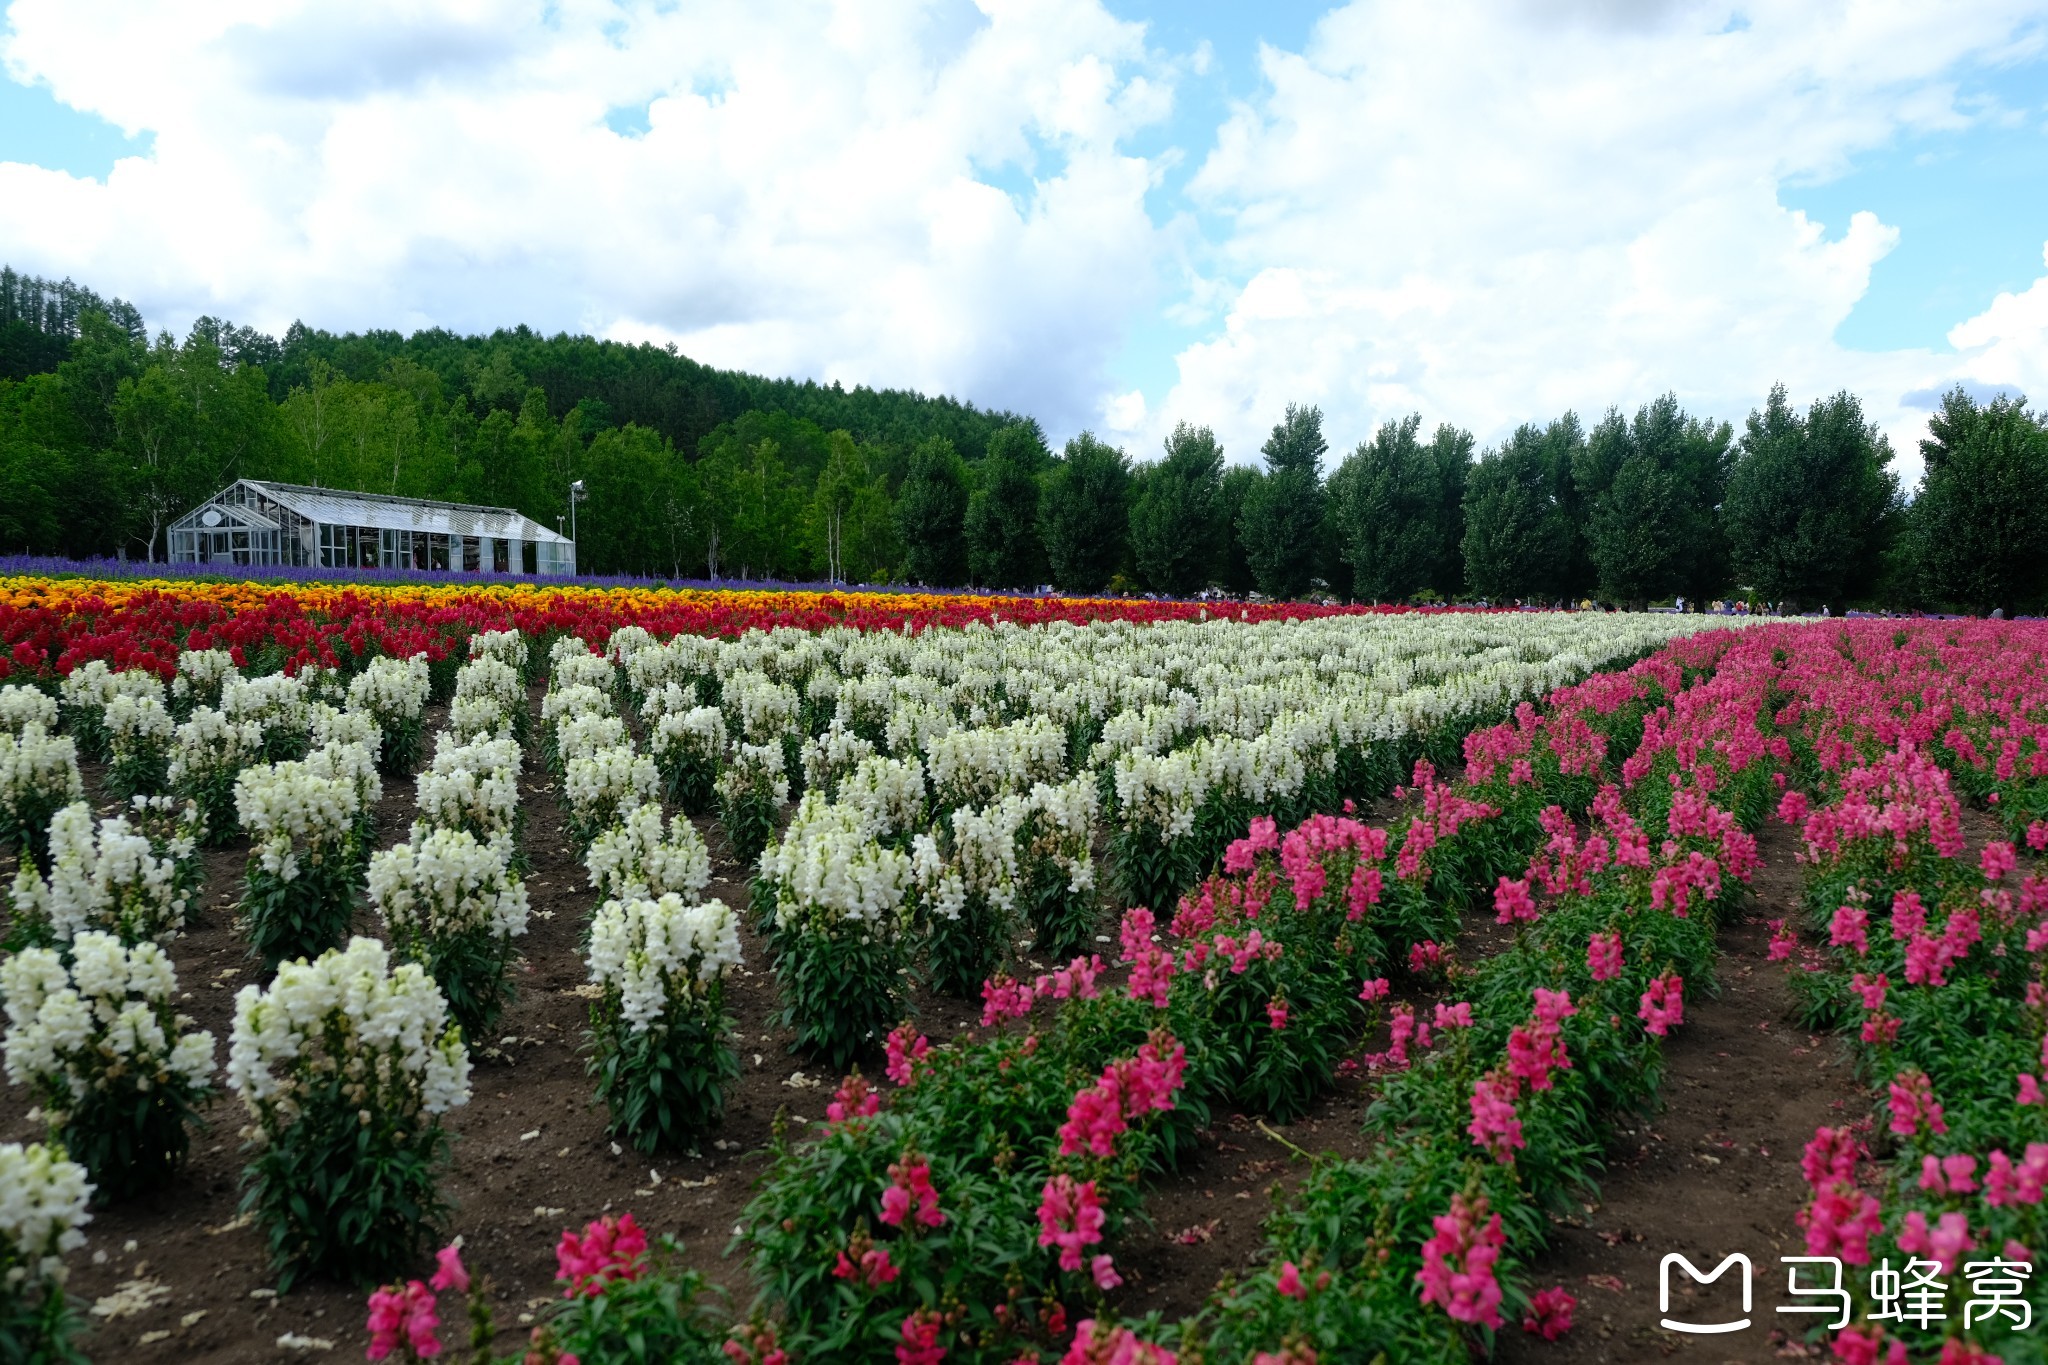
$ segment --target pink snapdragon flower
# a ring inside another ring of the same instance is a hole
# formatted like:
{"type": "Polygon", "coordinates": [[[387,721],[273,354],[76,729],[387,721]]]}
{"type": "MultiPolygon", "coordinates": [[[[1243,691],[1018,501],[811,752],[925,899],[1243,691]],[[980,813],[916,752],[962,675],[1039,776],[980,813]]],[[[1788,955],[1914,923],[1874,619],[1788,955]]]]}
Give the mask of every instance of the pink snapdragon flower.
{"type": "Polygon", "coordinates": [[[2030,1143],[2022,1160],[2018,1165],[2002,1150],[1992,1150],[1987,1159],[1988,1170],[1984,1182],[1984,1197],[1986,1204],[1993,1207],[2040,1204],[2048,1184],[2048,1143],[2030,1143]]]}
{"type": "Polygon", "coordinates": [[[1939,1135],[1947,1132],[1942,1106],[1935,1098],[1930,1080],[1924,1072],[1914,1069],[1900,1072],[1889,1085],[1890,1131],[1896,1135],[1909,1138],[1916,1136],[1923,1124],[1933,1133],[1939,1135]]]}
{"type": "Polygon", "coordinates": [[[582,1237],[564,1229],[557,1247],[558,1279],[566,1284],[564,1298],[597,1297],[615,1280],[636,1280],[647,1271],[644,1256],[648,1244],[645,1232],[637,1225],[631,1212],[615,1218],[609,1215],[588,1224],[582,1237]]]}
{"type": "Polygon", "coordinates": [[[1077,957],[1066,967],[1037,979],[1034,989],[1038,996],[1062,1000],[1071,999],[1094,999],[1100,994],[1097,979],[1104,966],[1099,956],[1077,957]]]}
{"type": "Polygon", "coordinates": [[[857,1262],[849,1256],[846,1250],[839,1251],[832,1274],[837,1278],[862,1284],[869,1288],[878,1288],[893,1282],[900,1276],[900,1269],[893,1264],[887,1247],[869,1244],[859,1250],[857,1262]]]}
{"type": "Polygon", "coordinates": [[[1623,946],[1619,932],[1596,932],[1589,938],[1587,953],[1588,970],[1595,982],[1602,982],[1616,978],[1623,968],[1623,946]]]}
{"type": "Polygon", "coordinates": [[[1433,1027],[1440,1032],[1455,1028],[1469,1028],[1475,1025],[1470,1001],[1459,1001],[1448,1004],[1439,1001],[1434,1007],[1433,1027]]]}
{"type": "Polygon", "coordinates": [[[1512,1164],[1514,1150],[1527,1146],[1514,1102],[1520,1092],[1514,1077],[1501,1077],[1497,1072],[1490,1072],[1474,1083],[1469,1103],[1472,1119],[1466,1131],[1475,1145],[1487,1151],[1500,1165],[1512,1164]]]}
{"type": "Polygon", "coordinates": [[[1976,1245],[1970,1236],[1967,1215],[1959,1212],[1942,1213],[1931,1230],[1923,1212],[1913,1211],[1906,1215],[1905,1224],[1897,1239],[1900,1250],[1913,1255],[1924,1255],[1938,1262],[1944,1274],[1953,1273],[1960,1263],[1962,1255],[1974,1249],[1976,1245]]]}
{"type": "Polygon", "coordinates": [[[895,1355],[898,1365],[939,1365],[946,1355],[946,1349],[937,1342],[943,1327],[943,1320],[933,1309],[921,1308],[906,1316],[901,1325],[895,1355]]]}
{"type": "Polygon", "coordinates": [[[1940,1157],[1930,1154],[1923,1157],[1919,1186],[1923,1190],[1939,1194],[1963,1194],[1975,1192],[1978,1187],[1975,1178],[1977,1159],[1971,1155],[1958,1153],[1940,1157]]]}
{"type": "Polygon", "coordinates": [[[1107,1214],[1100,1201],[1095,1181],[1077,1182],[1069,1175],[1062,1173],[1051,1177],[1043,1187],[1038,1215],[1040,1226],[1038,1246],[1059,1248],[1059,1268],[1068,1271],[1079,1271],[1084,1264],[1084,1248],[1101,1241],[1107,1214]]]}
{"type": "Polygon", "coordinates": [[[1498,1329],[1501,1324],[1499,1310],[1502,1294],[1493,1269],[1506,1240],[1499,1215],[1490,1213],[1484,1195],[1468,1203],[1462,1195],[1454,1195],[1449,1212],[1432,1218],[1435,1234],[1422,1245],[1423,1266],[1416,1276],[1422,1303],[1440,1305],[1453,1320],[1498,1329]]]}
{"type": "Polygon", "coordinates": [[[884,1224],[900,1227],[914,1214],[916,1223],[927,1228],[945,1224],[946,1216],[939,1206],[939,1197],[932,1183],[929,1164],[907,1153],[902,1161],[890,1164],[889,1171],[893,1184],[883,1192],[879,1217],[884,1224]]]}
{"type": "Polygon", "coordinates": [[[1495,890],[1494,901],[1498,923],[1504,925],[1535,921],[1538,917],[1538,909],[1530,890],[1530,883],[1527,877],[1515,881],[1501,875],[1495,890]]]}
{"type": "Polygon", "coordinates": [[[1980,856],[1980,871],[1987,882],[1998,882],[2017,865],[2015,845],[2007,841],[1991,841],[1986,844],[1980,856]]]}
{"type": "Polygon", "coordinates": [[[1418,976],[1427,976],[1443,970],[1445,962],[1444,950],[1440,944],[1432,940],[1423,940],[1411,946],[1408,957],[1408,965],[1411,973],[1418,976]]]}
{"type": "Polygon", "coordinates": [[[389,1357],[403,1344],[411,1356],[418,1359],[430,1359],[442,1353],[443,1346],[438,1337],[439,1321],[435,1294],[418,1280],[411,1280],[403,1286],[384,1286],[369,1296],[367,1328],[372,1338],[365,1355],[370,1361],[380,1361],[389,1357]]]}
{"type": "Polygon", "coordinates": [[[1268,1002],[1266,1008],[1271,1028],[1275,1031],[1285,1030],[1289,1020],[1289,1005],[1284,997],[1276,996],[1268,1002]]]}
{"type": "Polygon", "coordinates": [[[1866,955],[1869,951],[1867,936],[1868,912],[1862,908],[1845,905],[1837,908],[1832,918],[1830,928],[1830,945],[1837,948],[1850,948],[1859,955],[1866,955]]]}
{"type": "Polygon", "coordinates": [[[1848,1327],[1839,1331],[1832,1344],[1832,1351],[1839,1365],[1907,1365],[1908,1357],[1904,1343],[1895,1339],[1886,1340],[1880,1327],[1867,1328],[1848,1327]]]}
{"type": "Polygon", "coordinates": [[[1522,1325],[1526,1332],[1539,1335],[1546,1341],[1554,1341],[1570,1330],[1573,1324],[1572,1314],[1577,1305],[1577,1299],[1562,1287],[1558,1286],[1540,1291],[1532,1297],[1522,1325]]]}
{"type": "Polygon", "coordinates": [[[886,1074],[893,1083],[906,1087],[914,1083],[914,1065],[925,1058],[931,1049],[928,1040],[906,1021],[885,1038],[886,1074]]]}
{"type": "Polygon", "coordinates": [[[1005,973],[985,981],[981,992],[984,1004],[981,1026],[988,1029],[1008,1019],[1022,1019],[1028,1015],[1034,1001],[1034,993],[1031,987],[1012,979],[1005,973]]]}
{"type": "Polygon", "coordinates": [[[845,1077],[826,1108],[826,1118],[829,1124],[843,1124],[859,1118],[873,1116],[880,1111],[880,1096],[869,1087],[864,1077],[856,1071],[845,1077]]]}
{"type": "Polygon", "coordinates": [[[1670,1028],[1683,1023],[1683,980],[1675,973],[1669,973],[1664,976],[1652,979],[1640,1001],[1639,1014],[1651,1036],[1666,1037],[1670,1028]]]}
{"type": "Polygon", "coordinates": [[[460,1257],[460,1240],[442,1248],[437,1254],[437,1268],[429,1283],[431,1288],[437,1291],[451,1291],[467,1294],[471,1286],[471,1278],[460,1257]]]}
{"type": "MultiPolygon", "coordinates": [[[[1084,1319],[1077,1324],[1073,1340],[1059,1365],[1178,1365],[1177,1354],[1162,1347],[1143,1341],[1124,1326],[1099,1326],[1094,1319],[1084,1319]]],[[[1038,1358],[1034,1351],[1027,1355],[1034,1364],[1038,1358]]]]}

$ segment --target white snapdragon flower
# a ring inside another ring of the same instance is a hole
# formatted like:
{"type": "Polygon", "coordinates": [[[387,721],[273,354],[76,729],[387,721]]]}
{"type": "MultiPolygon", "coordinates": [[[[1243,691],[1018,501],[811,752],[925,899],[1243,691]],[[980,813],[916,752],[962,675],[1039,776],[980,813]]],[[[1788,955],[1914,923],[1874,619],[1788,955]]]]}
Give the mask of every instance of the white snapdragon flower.
{"type": "Polygon", "coordinates": [[[759,673],[742,671],[725,680],[723,692],[723,705],[731,728],[751,744],[779,743],[781,736],[794,728],[800,704],[796,691],[759,673]]]}
{"type": "Polygon", "coordinates": [[[550,685],[552,690],[560,691],[576,687],[588,687],[608,696],[616,683],[617,675],[613,665],[600,655],[589,652],[580,640],[566,640],[558,643],[550,668],[550,685]],[[565,650],[561,647],[570,643],[579,648],[565,650]]]}
{"type": "Polygon", "coordinates": [[[374,712],[357,709],[340,710],[323,702],[315,702],[308,709],[308,730],[311,743],[315,748],[344,744],[358,745],[365,750],[373,763],[381,751],[384,739],[382,723],[374,712]]]}
{"type": "Polygon", "coordinates": [[[688,760],[715,762],[723,756],[727,745],[727,732],[722,711],[718,707],[695,706],[685,709],[664,711],[651,723],[650,748],[659,759],[672,755],[688,760]]]}
{"type": "Polygon", "coordinates": [[[864,760],[875,755],[873,744],[846,730],[836,717],[824,733],[805,740],[800,751],[806,786],[830,793],[835,791],[840,781],[864,760]]]}
{"type": "Polygon", "coordinates": [[[180,653],[176,672],[171,684],[172,697],[183,707],[186,703],[218,709],[223,688],[228,679],[240,676],[228,650],[209,648],[202,650],[187,650],[180,653]]]}
{"type": "Polygon", "coordinates": [[[232,721],[223,713],[201,705],[177,730],[169,770],[171,785],[182,790],[204,785],[222,776],[240,771],[260,758],[264,737],[261,725],[253,721],[232,721]]]}
{"type": "Polygon", "coordinates": [[[246,985],[237,995],[226,1082],[250,1110],[258,1142],[275,1140],[338,1076],[344,1105],[404,1116],[440,1114],[469,1101],[470,1060],[459,1030],[449,1020],[445,1000],[430,976],[414,962],[391,967],[386,947],[375,939],[359,937],[311,962],[291,961],[281,964],[269,989],[246,985]]]}
{"type": "Polygon", "coordinates": [[[516,667],[487,653],[471,659],[457,670],[451,710],[451,723],[457,720],[457,710],[464,712],[459,728],[469,734],[480,730],[494,730],[525,709],[527,702],[526,690],[516,667]],[[488,724],[477,723],[487,710],[494,712],[497,720],[488,724]]]}
{"type": "Polygon", "coordinates": [[[590,715],[611,715],[615,708],[609,692],[586,683],[577,683],[551,689],[543,698],[540,715],[543,724],[552,727],[569,718],[590,715]]]}
{"type": "Polygon", "coordinates": [[[615,822],[621,809],[658,800],[660,776],[652,760],[634,752],[629,745],[619,745],[571,759],[565,764],[562,788],[572,821],[591,836],[615,822]]]}
{"type": "Polygon", "coordinates": [[[286,733],[302,733],[307,729],[308,709],[312,701],[311,690],[305,677],[278,673],[255,678],[234,677],[227,680],[222,687],[221,711],[231,724],[255,724],[267,736],[286,733]]]}
{"type": "Polygon", "coordinates": [[[578,712],[562,716],[554,725],[556,759],[564,767],[573,760],[590,757],[601,751],[629,745],[628,733],[624,721],[616,715],[593,712],[578,712]]]}
{"type": "Polygon", "coordinates": [[[529,906],[526,885],[508,872],[512,852],[509,835],[481,843],[465,829],[427,831],[420,838],[371,855],[368,872],[368,896],[395,934],[444,941],[482,930],[501,940],[526,934],[529,906]]]}
{"type": "Polygon", "coordinates": [[[910,856],[880,843],[868,818],[856,808],[826,802],[820,794],[809,792],[801,802],[782,838],[761,853],[760,874],[774,889],[777,926],[807,932],[889,935],[914,880],[910,856]]]}
{"type": "Polygon", "coordinates": [[[744,742],[735,746],[730,760],[717,779],[716,790],[722,800],[737,801],[764,794],[778,807],[788,804],[789,790],[784,751],[779,744],[758,745],[744,742]]]}
{"type": "Polygon", "coordinates": [[[651,803],[626,810],[619,823],[597,837],[584,858],[591,885],[604,898],[619,900],[654,899],[671,893],[680,895],[686,903],[696,901],[711,878],[711,863],[703,839],[686,816],[675,815],[664,830],[661,808],[651,803]]]}
{"type": "Polygon", "coordinates": [[[630,670],[632,662],[639,654],[657,646],[656,638],[644,628],[636,625],[626,625],[613,630],[607,642],[604,657],[620,667],[630,670]]]}
{"type": "Polygon", "coordinates": [[[860,812],[878,838],[887,840],[915,829],[924,822],[929,798],[929,788],[922,763],[917,759],[873,757],[862,760],[839,784],[836,800],[860,812]]]}
{"type": "Polygon", "coordinates": [[[416,776],[416,831],[425,828],[466,829],[485,841],[497,834],[510,834],[515,825],[519,808],[518,782],[523,758],[520,746],[507,734],[461,741],[459,736],[444,732],[438,739],[431,765],[416,776]]]}
{"type": "Polygon", "coordinates": [[[1113,769],[1118,819],[1127,827],[1150,826],[1169,842],[1191,832],[1195,816],[1207,794],[1191,752],[1178,751],[1160,757],[1140,752],[1119,756],[1113,769]]]}
{"type": "Polygon", "coordinates": [[[56,730],[60,713],[56,701],[38,688],[16,684],[0,685],[0,728],[18,737],[26,725],[34,722],[46,732],[56,730]]]}
{"type": "Polygon", "coordinates": [[[92,1219],[87,1207],[93,1188],[84,1167],[63,1157],[62,1150],[35,1143],[0,1143],[0,1241],[6,1242],[10,1289],[25,1281],[62,1285],[67,1275],[62,1257],[85,1243],[82,1227],[92,1219]]]}
{"type": "Polygon", "coordinates": [[[240,824],[250,835],[258,861],[264,871],[287,882],[299,876],[303,856],[338,857],[345,848],[363,806],[358,777],[339,768],[348,751],[363,752],[354,746],[340,746],[341,753],[318,765],[297,761],[257,765],[243,771],[235,783],[235,803],[240,824]]]}
{"type": "Polygon", "coordinates": [[[178,1078],[202,1090],[211,1084],[215,1040],[210,1033],[192,1030],[193,1020],[175,1011],[176,974],[168,956],[154,942],[126,946],[111,934],[85,930],[70,941],[71,967],[52,949],[27,948],[0,963],[0,991],[5,993],[8,1028],[4,1060],[9,1081],[30,1087],[56,1122],[96,1094],[161,1087],[178,1078]]]}
{"type": "MultiPolygon", "coordinates": [[[[18,871],[11,896],[17,912],[48,924],[59,940],[71,940],[88,930],[108,930],[129,941],[169,941],[181,930],[190,906],[191,888],[176,848],[167,849],[164,856],[122,816],[95,822],[89,806],[81,801],[62,808],[50,822],[51,871],[46,880],[30,861],[18,871]]],[[[188,817],[196,829],[196,809],[188,817]]]]}
{"type": "Polygon", "coordinates": [[[24,819],[33,811],[46,811],[52,805],[81,799],[83,792],[76,747],[70,736],[50,736],[39,722],[26,722],[19,735],[0,730],[0,806],[24,819]]]}
{"type": "Polygon", "coordinates": [[[491,658],[516,671],[523,667],[527,656],[527,641],[519,630],[501,630],[474,634],[467,643],[470,659],[491,658]]]}
{"type": "Polygon", "coordinates": [[[431,691],[428,661],[423,653],[404,659],[377,657],[349,683],[347,694],[349,709],[374,715],[380,725],[420,720],[431,691]]]}
{"type": "Polygon", "coordinates": [[[657,898],[608,899],[593,916],[588,960],[589,980],[616,995],[619,1008],[633,1034],[659,1027],[704,1007],[728,970],[741,964],[742,955],[735,917],[722,901],[691,903],[672,893],[657,898]]]}

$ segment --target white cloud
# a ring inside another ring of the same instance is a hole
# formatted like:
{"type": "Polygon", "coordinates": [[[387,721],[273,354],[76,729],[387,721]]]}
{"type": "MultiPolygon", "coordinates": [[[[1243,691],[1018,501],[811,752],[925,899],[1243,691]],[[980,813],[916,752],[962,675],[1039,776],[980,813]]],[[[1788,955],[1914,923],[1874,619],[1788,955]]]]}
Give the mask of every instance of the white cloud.
{"type": "MultiPolygon", "coordinates": [[[[1818,4],[1792,0],[1743,7],[1749,26],[1728,33],[1728,5],[1393,3],[1350,4],[1323,19],[1303,54],[1264,51],[1265,93],[1235,110],[1190,191],[1219,226],[1211,278],[1229,282],[1212,334],[1179,354],[1179,383],[1151,409],[1155,429],[1185,418],[1214,424],[1235,459],[1249,459],[1288,401],[1321,403],[1334,447],[1349,447],[1380,421],[1411,411],[1473,428],[1485,440],[1573,407],[1585,418],[1674,389],[1694,410],[1738,420],[1780,379],[1801,399],[1848,386],[1891,433],[1912,476],[1925,413],[1903,401],[1911,389],[2020,364],[2021,341],[1990,342],[1984,355],[1848,352],[1831,339],[1898,235],[1867,212],[1824,228],[1778,202],[1783,181],[1839,174],[1852,156],[1902,134],[1964,125],[1952,86],[1961,68],[2019,53],[2038,3],[1932,7],[1905,0],[1818,4]]],[[[2007,324],[1981,320],[1958,330],[1956,344],[2007,324]]],[[[2040,363],[2038,298],[2030,354],[2040,363]]]]}
{"type": "Polygon", "coordinates": [[[1055,440],[1094,422],[1146,455],[1178,419],[1214,424],[1234,459],[1250,459],[1288,401],[1320,402],[1339,453],[1381,421],[1415,409],[1496,439],[1519,422],[1677,392],[1697,411],[1738,419],[1780,379],[1801,399],[1851,387],[1893,435],[1910,475],[1928,394],[1952,382],[2048,389],[2048,281],[1996,301],[1950,334],[1957,351],[1848,352],[1831,339],[1898,234],[1869,213],[1820,225],[1779,203],[1783,183],[1829,177],[1896,137],[2013,116],[1956,91],[1974,69],[2039,55],[2045,0],[1930,6],[1915,0],[1776,0],[1742,7],[1628,0],[1362,0],[1325,16],[1303,52],[1263,51],[1261,92],[1215,128],[1171,125],[1176,85],[1212,71],[1213,49],[1166,55],[1095,0],[816,0],[686,6],[619,0],[13,0],[1,49],[8,72],[133,133],[153,133],[152,153],[119,161],[104,183],[0,162],[0,239],[12,263],[134,299],[160,324],[209,313],[263,326],[490,328],[518,323],[669,342],[713,365],[951,393],[1039,415],[1055,440]],[[1150,315],[1200,338],[1178,354],[1178,383],[1148,393],[1115,372],[1125,335],[1150,315]],[[1178,200],[1160,186],[1214,132],[1214,145],[1178,200]]]}
{"type": "MultiPolygon", "coordinates": [[[[1997,386],[2029,396],[2037,408],[2048,403],[2048,273],[2021,293],[2000,293],[1984,312],[1959,324],[1948,333],[1948,341],[1968,358],[1970,378],[1983,387],[1997,386]]],[[[2048,243],[2043,246],[2044,266],[2048,266],[2048,243]]]]}
{"type": "Polygon", "coordinates": [[[178,324],[203,311],[277,330],[297,316],[326,327],[532,325],[674,341],[698,360],[771,372],[948,391],[1077,426],[1090,417],[1126,318],[1154,301],[1155,232],[1142,202],[1158,172],[1122,144],[1170,110],[1173,69],[1145,53],[1141,28],[1115,20],[1093,0],[800,0],[770,7],[497,0],[223,3],[218,0],[15,0],[4,54],[10,73],[129,130],[155,133],[153,155],[121,161],[103,183],[0,163],[0,234],[15,265],[71,275],[141,303],[152,320],[178,324]],[[610,110],[644,111],[645,133],[622,137],[604,123],[610,110]]]}

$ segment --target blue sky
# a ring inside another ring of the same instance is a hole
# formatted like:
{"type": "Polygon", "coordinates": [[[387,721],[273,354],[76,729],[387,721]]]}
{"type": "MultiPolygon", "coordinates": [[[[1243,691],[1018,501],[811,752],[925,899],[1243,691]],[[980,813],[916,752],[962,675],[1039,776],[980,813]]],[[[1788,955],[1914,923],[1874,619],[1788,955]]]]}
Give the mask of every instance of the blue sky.
{"type": "Polygon", "coordinates": [[[2048,393],[2048,0],[1715,3],[1560,0],[1239,4],[1205,0],[784,0],[745,7],[681,7],[617,0],[561,8],[535,0],[284,0],[193,9],[164,0],[11,0],[0,40],[0,259],[126,297],[172,330],[204,312],[278,330],[297,318],[328,328],[531,325],[674,343],[699,359],[756,370],[940,391],[1036,414],[1057,438],[1089,426],[1145,455],[1178,419],[1214,425],[1234,458],[1248,458],[1287,402],[1320,403],[1339,449],[1410,410],[1496,440],[1518,422],[1639,403],[1669,388],[1696,410],[1738,421],[1779,380],[1802,399],[1849,387],[1892,437],[1908,476],[1930,396],[1950,384],[2048,393]]]}

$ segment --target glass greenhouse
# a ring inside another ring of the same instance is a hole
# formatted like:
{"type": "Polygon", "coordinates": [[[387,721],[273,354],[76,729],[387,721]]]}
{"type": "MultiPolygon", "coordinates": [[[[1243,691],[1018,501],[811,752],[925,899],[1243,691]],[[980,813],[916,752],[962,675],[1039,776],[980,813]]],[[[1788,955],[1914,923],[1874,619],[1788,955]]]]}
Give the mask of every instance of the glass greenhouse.
{"type": "Polygon", "coordinates": [[[170,562],[376,569],[430,569],[518,574],[566,575],[575,573],[575,543],[512,509],[422,500],[242,478],[173,522],[167,535],[170,562]]]}

